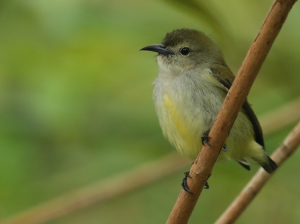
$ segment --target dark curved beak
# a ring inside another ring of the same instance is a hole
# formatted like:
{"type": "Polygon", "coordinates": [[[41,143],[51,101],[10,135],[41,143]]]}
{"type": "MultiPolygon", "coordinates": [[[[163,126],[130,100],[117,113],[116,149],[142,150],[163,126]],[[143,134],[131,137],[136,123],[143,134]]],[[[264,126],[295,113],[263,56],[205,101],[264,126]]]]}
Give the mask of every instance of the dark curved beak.
{"type": "Polygon", "coordinates": [[[145,50],[146,51],[151,51],[156,52],[160,54],[167,55],[174,54],[174,53],[168,50],[161,44],[155,44],[157,45],[153,45],[147,46],[139,50],[141,51],[145,50]]]}

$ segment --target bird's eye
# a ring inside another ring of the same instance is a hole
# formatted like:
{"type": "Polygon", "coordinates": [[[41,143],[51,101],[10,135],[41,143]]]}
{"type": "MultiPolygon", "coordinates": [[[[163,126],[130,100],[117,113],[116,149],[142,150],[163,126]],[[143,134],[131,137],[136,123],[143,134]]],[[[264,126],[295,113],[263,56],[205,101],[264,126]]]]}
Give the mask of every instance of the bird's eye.
{"type": "Polygon", "coordinates": [[[182,56],[183,55],[185,56],[189,55],[190,51],[191,50],[187,47],[183,47],[185,48],[182,48],[180,52],[182,56]]]}

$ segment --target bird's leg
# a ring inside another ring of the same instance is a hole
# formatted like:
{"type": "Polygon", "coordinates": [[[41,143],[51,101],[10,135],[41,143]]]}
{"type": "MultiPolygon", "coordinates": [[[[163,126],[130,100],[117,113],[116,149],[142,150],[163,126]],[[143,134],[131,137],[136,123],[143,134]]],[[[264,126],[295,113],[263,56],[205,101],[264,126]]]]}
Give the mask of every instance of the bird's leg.
{"type": "MultiPolygon", "coordinates": [[[[193,192],[191,192],[188,186],[187,182],[187,178],[190,178],[189,174],[190,172],[188,171],[184,173],[185,176],[184,177],[181,184],[182,188],[187,192],[191,194],[193,194],[193,192]]],[[[205,189],[209,189],[208,181],[207,183],[206,181],[204,188],[205,189]]]]}
{"type": "Polygon", "coordinates": [[[208,135],[210,130],[209,130],[205,132],[201,138],[202,145],[205,145],[206,144],[211,147],[212,146],[208,143],[208,139],[212,137],[209,137],[208,135]]]}
{"type": "MultiPolygon", "coordinates": [[[[208,135],[210,130],[209,130],[205,132],[201,138],[202,145],[205,145],[206,144],[211,147],[212,146],[208,143],[208,139],[212,137],[209,137],[208,135]]],[[[224,152],[227,152],[228,150],[227,146],[224,142],[222,149],[224,152]]]]}
{"type": "Polygon", "coordinates": [[[191,176],[189,176],[189,171],[188,171],[184,173],[184,177],[181,184],[182,188],[187,192],[191,194],[193,194],[190,190],[187,183],[187,178],[191,176]]]}

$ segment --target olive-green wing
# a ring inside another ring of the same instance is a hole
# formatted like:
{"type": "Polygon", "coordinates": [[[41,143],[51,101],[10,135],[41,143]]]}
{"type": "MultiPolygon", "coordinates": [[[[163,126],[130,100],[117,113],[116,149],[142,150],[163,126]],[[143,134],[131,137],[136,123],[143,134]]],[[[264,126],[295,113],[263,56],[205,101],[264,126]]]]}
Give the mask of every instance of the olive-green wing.
{"type": "MultiPolygon", "coordinates": [[[[257,143],[258,143],[265,148],[264,142],[262,129],[258,120],[253,110],[250,105],[247,101],[247,99],[246,99],[242,107],[250,120],[253,126],[255,135],[255,139],[257,143]]],[[[212,74],[223,86],[229,90],[233,82],[235,77],[232,72],[231,72],[227,66],[228,65],[224,66],[220,65],[219,68],[211,68],[212,74]],[[219,71],[221,70],[222,72],[219,71]]]]}

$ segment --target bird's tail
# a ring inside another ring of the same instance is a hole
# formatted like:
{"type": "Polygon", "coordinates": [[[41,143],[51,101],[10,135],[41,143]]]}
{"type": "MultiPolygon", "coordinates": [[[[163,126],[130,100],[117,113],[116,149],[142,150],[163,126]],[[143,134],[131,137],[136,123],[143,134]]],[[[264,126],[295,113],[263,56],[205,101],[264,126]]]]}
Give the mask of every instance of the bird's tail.
{"type": "Polygon", "coordinates": [[[249,155],[250,153],[249,157],[257,163],[262,167],[264,168],[264,170],[270,174],[274,172],[277,168],[277,166],[275,162],[267,155],[266,155],[265,151],[261,145],[254,141],[253,141],[251,145],[250,144],[251,150],[248,150],[249,155]]]}
{"type": "Polygon", "coordinates": [[[264,170],[270,174],[274,172],[277,168],[277,164],[268,156],[266,155],[267,158],[266,161],[258,163],[264,168],[264,170]]]}

